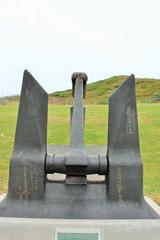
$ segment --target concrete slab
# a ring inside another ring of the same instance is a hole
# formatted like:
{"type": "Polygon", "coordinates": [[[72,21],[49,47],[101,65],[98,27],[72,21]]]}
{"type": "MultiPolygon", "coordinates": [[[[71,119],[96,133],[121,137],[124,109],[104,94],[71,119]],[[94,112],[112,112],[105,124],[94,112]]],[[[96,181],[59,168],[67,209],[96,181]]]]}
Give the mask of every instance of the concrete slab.
{"type": "Polygon", "coordinates": [[[150,198],[149,197],[145,197],[146,202],[160,215],[160,206],[150,198]]]}
{"type": "Polygon", "coordinates": [[[0,195],[0,201],[1,201],[5,198],[6,194],[5,192],[4,194],[0,195]]]}
{"type": "MultiPolygon", "coordinates": [[[[45,240],[60,240],[58,237],[58,233],[65,232],[76,233],[90,233],[97,232],[99,236],[99,240],[160,240],[160,220],[64,220],[32,219],[0,218],[0,240],[45,240]]],[[[79,240],[84,240],[80,238],[76,238],[79,240]]],[[[69,238],[62,238],[67,240],[69,238]]]]}

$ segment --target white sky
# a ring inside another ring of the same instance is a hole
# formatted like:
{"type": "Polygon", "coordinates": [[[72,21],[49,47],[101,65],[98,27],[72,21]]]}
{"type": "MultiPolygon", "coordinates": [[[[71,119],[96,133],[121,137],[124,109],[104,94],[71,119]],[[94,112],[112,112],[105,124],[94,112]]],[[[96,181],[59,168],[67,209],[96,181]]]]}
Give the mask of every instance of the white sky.
{"type": "Polygon", "coordinates": [[[89,77],[89,82],[98,80],[115,75],[133,73],[137,76],[142,77],[151,77],[160,78],[160,0],[0,0],[0,96],[15,94],[20,93],[23,70],[28,69],[31,73],[48,92],[70,88],[71,86],[70,75],[75,71],[83,71],[87,73],[89,77]]]}

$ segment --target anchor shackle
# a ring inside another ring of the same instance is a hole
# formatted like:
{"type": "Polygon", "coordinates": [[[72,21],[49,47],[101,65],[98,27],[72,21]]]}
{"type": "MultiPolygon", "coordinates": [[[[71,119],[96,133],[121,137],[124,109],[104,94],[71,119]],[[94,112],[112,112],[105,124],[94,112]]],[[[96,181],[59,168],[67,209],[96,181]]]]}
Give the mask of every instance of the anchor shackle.
{"type": "Polygon", "coordinates": [[[86,85],[88,78],[87,74],[82,72],[74,72],[71,77],[72,83],[72,95],[74,98],[75,94],[75,89],[76,81],[83,82],[83,98],[85,98],[86,94],[86,85]]]}

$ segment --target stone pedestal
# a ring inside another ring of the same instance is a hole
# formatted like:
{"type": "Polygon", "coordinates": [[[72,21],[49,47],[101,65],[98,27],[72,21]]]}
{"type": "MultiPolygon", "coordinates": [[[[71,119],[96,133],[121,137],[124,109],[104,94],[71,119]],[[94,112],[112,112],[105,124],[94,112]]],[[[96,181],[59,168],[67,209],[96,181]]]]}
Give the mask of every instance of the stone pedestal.
{"type": "MultiPolygon", "coordinates": [[[[77,220],[43,219],[21,218],[0,218],[0,240],[64,240],[126,240],[160,240],[160,220],[77,220]]],[[[154,210],[160,215],[160,208],[154,201],[147,197],[146,200],[154,210]]],[[[1,196],[1,201],[5,196],[5,195],[1,196]]]]}
{"type": "Polygon", "coordinates": [[[63,220],[35,219],[0,218],[0,239],[3,240],[63,240],[113,240],[160,240],[160,220],[63,220]],[[77,234],[75,239],[74,236],[75,232],[77,234]],[[66,234],[70,233],[70,235],[66,234]]]}

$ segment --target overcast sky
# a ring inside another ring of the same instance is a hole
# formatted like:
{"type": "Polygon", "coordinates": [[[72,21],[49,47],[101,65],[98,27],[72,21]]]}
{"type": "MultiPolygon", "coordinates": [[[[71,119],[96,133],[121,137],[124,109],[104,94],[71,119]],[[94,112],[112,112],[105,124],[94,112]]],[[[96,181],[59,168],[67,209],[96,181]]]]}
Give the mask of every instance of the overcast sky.
{"type": "Polygon", "coordinates": [[[70,88],[71,86],[70,75],[75,71],[83,71],[87,73],[89,78],[89,82],[91,82],[115,75],[133,73],[137,76],[142,77],[149,77],[160,78],[160,0],[0,0],[0,96],[15,94],[19,94],[21,87],[23,70],[28,69],[31,73],[48,92],[70,88]]]}

